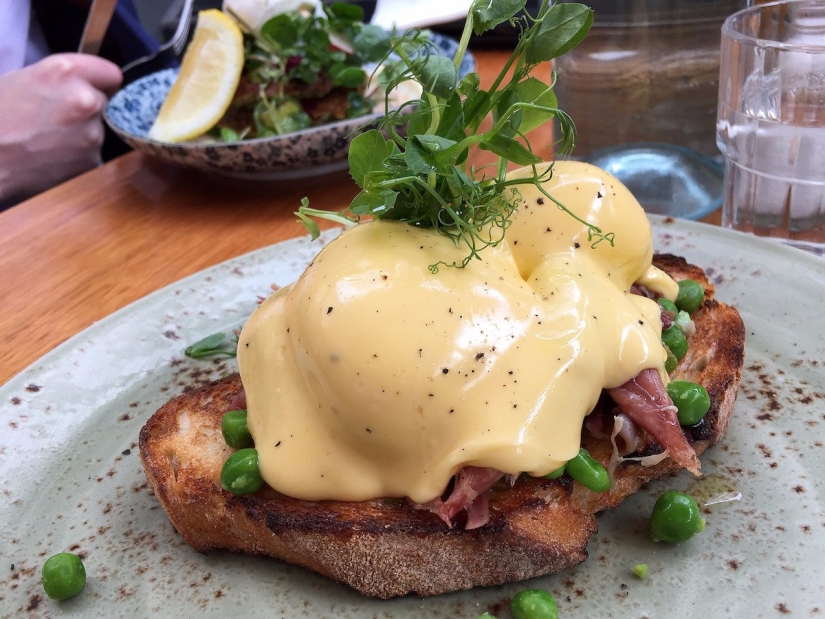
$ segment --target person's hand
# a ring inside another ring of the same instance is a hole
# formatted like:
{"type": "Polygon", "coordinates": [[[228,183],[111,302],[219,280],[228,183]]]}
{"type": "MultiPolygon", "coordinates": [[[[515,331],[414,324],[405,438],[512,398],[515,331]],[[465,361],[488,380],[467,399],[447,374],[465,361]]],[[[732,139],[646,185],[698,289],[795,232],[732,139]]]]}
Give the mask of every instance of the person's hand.
{"type": "Polygon", "coordinates": [[[122,81],[122,73],[118,66],[102,58],[83,54],[55,54],[25,68],[0,76],[0,201],[27,198],[100,164],[100,149],[104,136],[102,113],[110,96],[118,89],[122,81]]]}

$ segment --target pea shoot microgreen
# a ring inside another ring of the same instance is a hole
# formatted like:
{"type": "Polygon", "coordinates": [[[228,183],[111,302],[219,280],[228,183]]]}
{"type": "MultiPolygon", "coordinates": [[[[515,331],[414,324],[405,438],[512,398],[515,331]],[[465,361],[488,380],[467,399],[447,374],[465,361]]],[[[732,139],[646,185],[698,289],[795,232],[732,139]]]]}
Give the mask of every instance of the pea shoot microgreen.
{"type": "Polygon", "coordinates": [[[223,355],[229,357],[236,357],[236,352],[238,339],[237,334],[227,342],[226,333],[215,333],[185,348],[184,353],[187,356],[193,358],[203,358],[212,356],[223,355]]]}
{"type": "MultiPolygon", "coordinates": [[[[414,79],[424,87],[420,99],[399,109],[391,109],[388,95],[379,129],[371,129],[353,138],[349,152],[350,174],[361,189],[348,208],[337,213],[311,208],[306,198],[296,214],[314,238],[320,233],[312,217],[323,218],[351,226],[364,217],[408,222],[416,226],[434,228],[470,250],[462,262],[430,265],[433,273],[441,266],[465,267],[482,249],[499,243],[520,200],[517,185],[533,184],[561,210],[577,217],[544,190],[541,184],[552,176],[552,167],[540,170],[541,158],[534,153],[525,134],[555,117],[561,132],[555,149],[561,157],[570,154],[576,142],[576,130],[570,115],[559,109],[553,89],[554,73],[549,84],[531,75],[532,69],[574,48],[586,35],[593,21],[593,11],[582,4],[543,1],[535,17],[525,10],[526,0],[473,0],[455,56],[451,59],[439,55],[435,45],[418,29],[391,36],[391,54],[401,59],[387,77],[387,92],[405,80],[414,79]],[[472,34],[480,35],[507,21],[519,28],[521,33],[513,52],[488,90],[483,90],[475,72],[458,79],[458,70],[472,34]],[[494,171],[477,170],[468,163],[468,153],[476,148],[493,152],[499,159],[494,171]],[[533,174],[519,179],[506,178],[508,162],[532,167],[533,174]],[[491,114],[492,128],[481,130],[483,120],[491,114]]],[[[604,241],[612,244],[612,235],[584,221],[594,245],[604,241]]]]}

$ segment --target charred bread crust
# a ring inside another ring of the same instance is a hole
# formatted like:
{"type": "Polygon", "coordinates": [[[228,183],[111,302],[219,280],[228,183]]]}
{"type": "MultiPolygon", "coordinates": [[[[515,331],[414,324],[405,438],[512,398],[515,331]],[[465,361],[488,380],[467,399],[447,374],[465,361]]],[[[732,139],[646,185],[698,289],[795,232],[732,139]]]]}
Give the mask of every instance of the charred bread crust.
{"type": "MultiPolygon", "coordinates": [[[[616,506],[648,480],[676,472],[679,468],[668,459],[653,467],[622,465],[616,469],[614,489],[599,495],[563,479],[551,481],[523,476],[512,488],[502,482],[490,493],[490,523],[479,529],[448,528],[434,513],[415,509],[406,499],[382,499],[358,503],[329,501],[311,502],[289,498],[267,487],[252,495],[234,496],[220,489],[220,472],[224,461],[234,451],[225,444],[220,431],[221,418],[243,386],[237,373],[198,390],[176,397],[158,410],[140,431],[140,455],[152,489],[176,528],[199,553],[219,549],[267,555],[310,569],[370,596],[389,598],[411,593],[431,595],[478,586],[494,585],[562,571],[587,559],[586,542],[597,530],[595,513],[616,506]]],[[[677,279],[689,277],[705,284],[706,302],[693,316],[697,329],[688,354],[672,377],[700,381],[711,394],[712,408],[701,424],[685,431],[698,453],[719,440],[725,431],[736,394],[743,358],[744,328],[736,310],[713,300],[713,288],[702,271],[673,256],[657,256],[656,263],[677,279]]],[[[611,443],[594,439],[585,433],[583,441],[592,454],[606,464],[611,454],[611,443]]]]}

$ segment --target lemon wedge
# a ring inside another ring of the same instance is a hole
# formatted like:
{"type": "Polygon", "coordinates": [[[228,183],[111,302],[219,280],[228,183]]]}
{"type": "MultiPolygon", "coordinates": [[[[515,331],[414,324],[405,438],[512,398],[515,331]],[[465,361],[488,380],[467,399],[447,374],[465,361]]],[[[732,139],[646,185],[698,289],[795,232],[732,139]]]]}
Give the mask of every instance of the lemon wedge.
{"type": "Polygon", "coordinates": [[[196,30],[182,61],[179,75],[170,90],[148,135],[150,139],[166,142],[179,142],[189,140],[204,134],[217,123],[229,107],[237,88],[244,63],[243,33],[233,19],[218,9],[199,11],[196,30]]]}

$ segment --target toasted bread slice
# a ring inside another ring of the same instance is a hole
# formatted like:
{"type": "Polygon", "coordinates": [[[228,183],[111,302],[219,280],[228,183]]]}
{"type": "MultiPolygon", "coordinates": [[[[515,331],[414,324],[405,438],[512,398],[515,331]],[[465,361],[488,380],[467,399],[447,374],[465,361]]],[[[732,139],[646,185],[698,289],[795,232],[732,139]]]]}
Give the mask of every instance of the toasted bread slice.
{"type": "MultiPolygon", "coordinates": [[[[221,490],[220,475],[222,465],[233,450],[225,444],[220,429],[222,415],[230,408],[231,399],[243,389],[237,374],[173,399],[156,412],[140,432],[140,453],[151,486],[175,527],[199,553],[218,548],[272,556],[310,569],[352,587],[366,595],[387,598],[408,594],[431,595],[478,586],[494,585],[562,571],[585,560],[587,540],[597,531],[595,512],[614,507],[648,480],[676,472],[679,467],[668,458],[651,467],[623,463],[616,469],[614,488],[608,493],[596,494],[564,478],[553,481],[523,476],[512,488],[502,483],[491,491],[489,523],[476,530],[449,528],[433,513],[416,509],[406,500],[380,499],[358,503],[329,501],[311,502],[293,499],[266,487],[254,494],[238,497],[221,490]]],[[[723,437],[737,392],[744,353],[744,327],[736,310],[713,299],[713,288],[701,270],[674,256],[657,256],[656,263],[678,280],[689,277],[705,284],[706,302],[693,316],[698,331],[690,341],[690,351],[673,376],[702,383],[711,395],[712,406],[702,423],[686,432],[698,454],[723,437]]],[[[597,441],[584,432],[585,444],[592,454],[606,464],[612,451],[610,441],[597,441]]]]}

